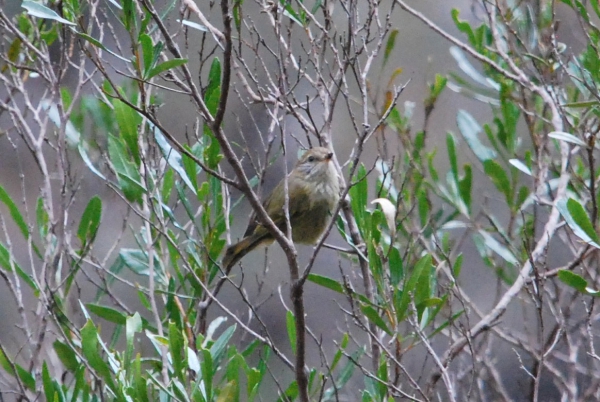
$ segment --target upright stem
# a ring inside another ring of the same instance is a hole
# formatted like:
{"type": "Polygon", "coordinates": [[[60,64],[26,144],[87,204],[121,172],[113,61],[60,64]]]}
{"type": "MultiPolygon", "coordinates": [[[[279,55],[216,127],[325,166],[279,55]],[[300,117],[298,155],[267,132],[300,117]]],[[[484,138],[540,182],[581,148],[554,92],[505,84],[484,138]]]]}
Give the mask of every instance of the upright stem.
{"type": "MultiPolygon", "coordinates": [[[[308,379],[305,368],[306,352],[306,329],[305,314],[303,298],[303,282],[295,278],[291,287],[291,296],[295,319],[296,340],[295,345],[296,349],[295,370],[295,375],[301,402],[309,402],[308,389],[308,379]]],[[[298,271],[297,259],[294,260],[296,268],[296,274],[298,271]]]]}

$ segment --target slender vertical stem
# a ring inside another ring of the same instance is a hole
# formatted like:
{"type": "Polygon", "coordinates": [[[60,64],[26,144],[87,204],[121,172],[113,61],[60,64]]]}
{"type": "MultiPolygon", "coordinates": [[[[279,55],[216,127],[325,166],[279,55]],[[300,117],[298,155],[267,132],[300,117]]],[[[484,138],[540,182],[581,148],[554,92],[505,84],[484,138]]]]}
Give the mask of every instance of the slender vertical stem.
{"type": "MultiPolygon", "coordinates": [[[[299,391],[300,400],[303,402],[309,402],[308,389],[308,379],[305,368],[306,354],[306,328],[304,304],[303,293],[304,287],[303,282],[298,280],[297,274],[291,286],[291,296],[295,318],[296,340],[295,345],[296,349],[295,370],[295,376],[299,391]]],[[[289,259],[290,267],[295,266],[292,272],[298,273],[298,269],[297,258],[289,259]]]]}

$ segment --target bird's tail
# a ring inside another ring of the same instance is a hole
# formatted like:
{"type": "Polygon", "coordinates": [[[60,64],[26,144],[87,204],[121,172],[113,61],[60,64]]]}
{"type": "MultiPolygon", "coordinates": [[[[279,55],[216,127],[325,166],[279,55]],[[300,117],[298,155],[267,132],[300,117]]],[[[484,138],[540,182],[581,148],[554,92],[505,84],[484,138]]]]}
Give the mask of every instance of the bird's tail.
{"type": "Polygon", "coordinates": [[[244,238],[239,242],[228,247],[226,251],[222,261],[222,265],[227,272],[238,262],[247,254],[261,244],[264,243],[266,238],[265,235],[259,235],[253,234],[249,236],[244,238]]]}

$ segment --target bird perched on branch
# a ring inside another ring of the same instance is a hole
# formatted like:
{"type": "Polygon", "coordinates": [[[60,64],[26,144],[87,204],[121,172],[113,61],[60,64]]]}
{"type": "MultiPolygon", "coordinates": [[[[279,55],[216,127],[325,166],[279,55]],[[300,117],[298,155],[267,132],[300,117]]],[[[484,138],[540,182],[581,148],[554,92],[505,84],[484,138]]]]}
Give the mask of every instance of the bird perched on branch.
{"type": "MultiPolygon", "coordinates": [[[[292,238],[295,243],[308,244],[313,244],[319,239],[329,222],[339,199],[339,179],[332,160],[333,154],[329,149],[322,147],[316,147],[306,151],[289,174],[287,178],[289,219],[291,224],[292,238]]],[[[227,271],[248,253],[260,245],[267,245],[273,242],[274,238],[270,232],[262,225],[254,213],[242,240],[228,247],[222,262],[227,271]]],[[[286,229],[284,180],[282,180],[264,201],[263,205],[268,215],[279,229],[285,233],[286,229]]]]}

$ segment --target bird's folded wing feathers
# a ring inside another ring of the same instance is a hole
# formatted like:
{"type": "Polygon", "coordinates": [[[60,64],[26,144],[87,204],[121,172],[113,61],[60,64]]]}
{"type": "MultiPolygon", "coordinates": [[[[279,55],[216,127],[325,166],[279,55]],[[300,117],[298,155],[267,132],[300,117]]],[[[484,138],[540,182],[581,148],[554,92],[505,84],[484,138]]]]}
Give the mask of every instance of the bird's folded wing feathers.
{"type": "MultiPolygon", "coordinates": [[[[278,193],[282,195],[283,191],[279,191],[279,187],[283,187],[283,180],[277,186],[265,201],[264,200],[263,207],[268,211],[272,211],[271,218],[280,230],[284,230],[284,224],[285,220],[284,207],[285,199],[282,197],[276,198],[271,195],[278,193]]],[[[289,197],[289,203],[290,219],[292,222],[294,218],[303,214],[310,209],[310,201],[307,190],[294,188],[298,186],[290,186],[288,189],[288,193],[295,194],[295,197],[289,197]]],[[[258,226],[262,226],[254,211],[249,222],[249,224],[244,234],[244,238],[254,233],[258,226]]]]}

